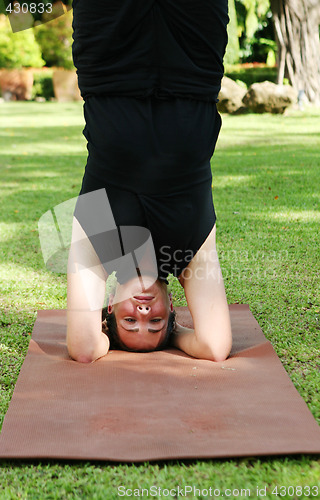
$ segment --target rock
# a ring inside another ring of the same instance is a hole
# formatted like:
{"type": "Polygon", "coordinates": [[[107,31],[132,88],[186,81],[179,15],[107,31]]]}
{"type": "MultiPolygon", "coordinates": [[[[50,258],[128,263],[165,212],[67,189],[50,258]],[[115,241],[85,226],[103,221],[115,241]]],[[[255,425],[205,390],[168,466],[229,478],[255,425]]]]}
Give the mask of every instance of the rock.
{"type": "Polygon", "coordinates": [[[242,100],[246,93],[246,89],[237,84],[234,80],[224,76],[221,83],[221,89],[218,97],[219,101],[217,104],[217,108],[219,112],[234,113],[238,112],[244,108],[242,100]]]}
{"type": "Polygon", "coordinates": [[[82,99],[78,85],[77,75],[75,70],[56,69],[53,73],[53,84],[55,96],[57,100],[61,102],[74,101],[78,101],[82,99]]]}
{"type": "Polygon", "coordinates": [[[282,114],[289,107],[296,103],[298,95],[296,91],[289,85],[277,85],[268,81],[263,81],[265,82],[252,84],[243,99],[244,104],[252,111],[256,113],[263,113],[267,112],[272,113],[278,113],[282,114]]]}
{"type": "Polygon", "coordinates": [[[33,78],[33,69],[11,69],[13,70],[5,69],[0,69],[0,85],[2,96],[5,100],[30,100],[32,96],[33,78]]]}

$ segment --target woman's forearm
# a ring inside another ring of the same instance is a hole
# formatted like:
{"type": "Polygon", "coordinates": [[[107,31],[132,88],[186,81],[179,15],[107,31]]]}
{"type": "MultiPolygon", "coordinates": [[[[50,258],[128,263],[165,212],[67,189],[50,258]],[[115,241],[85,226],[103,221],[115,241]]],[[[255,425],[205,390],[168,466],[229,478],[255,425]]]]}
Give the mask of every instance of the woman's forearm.
{"type": "Polygon", "coordinates": [[[215,349],[210,346],[210,345],[200,341],[197,337],[194,329],[187,328],[177,324],[173,337],[173,345],[187,354],[195,358],[200,359],[204,359],[218,362],[219,361],[224,361],[227,357],[229,353],[229,349],[226,349],[225,355],[221,355],[221,351],[219,349],[219,354],[215,352],[215,349]]]}
{"type": "Polygon", "coordinates": [[[102,332],[101,315],[101,311],[104,302],[106,279],[106,275],[100,262],[88,238],[84,232],[78,221],[74,219],[73,224],[72,243],[69,254],[68,267],[67,294],[67,346],[69,354],[74,360],[85,363],[90,363],[100,358],[108,353],[109,347],[109,338],[102,332]]]}
{"type": "Polygon", "coordinates": [[[187,354],[195,358],[203,359],[207,359],[206,355],[208,354],[203,347],[200,346],[195,335],[194,329],[187,328],[177,324],[174,332],[173,341],[174,346],[181,350],[187,354]]]}

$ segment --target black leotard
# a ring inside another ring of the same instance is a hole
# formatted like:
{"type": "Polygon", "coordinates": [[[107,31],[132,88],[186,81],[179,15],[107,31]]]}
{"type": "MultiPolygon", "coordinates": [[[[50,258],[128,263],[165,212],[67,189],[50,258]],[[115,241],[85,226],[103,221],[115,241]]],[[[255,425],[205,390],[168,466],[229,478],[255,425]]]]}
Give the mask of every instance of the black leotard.
{"type": "Polygon", "coordinates": [[[83,97],[105,93],[109,95],[144,97],[151,95],[159,97],[192,97],[199,100],[216,101],[223,72],[223,58],[227,41],[228,0],[96,0],[92,2],[85,0],[73,0],[73,59],[78,72],[79,86],[83,97]]]}
{"type": "MultiPolygon", "coordinates": [[[[97,5],[91,11],[85,0],[74,0],[74,7],[74,58],[78,71],[80,89],[85,99],[84,110],[86,125],[83,133],[88,141],[88,158],[80,194],[105,188],[117,226],[143,226],[150,230],[157,257],[158,277],[165,281],[169,272],[178,277],[210,233],[216,219],[212,198],[210,161],[221,126],[221,119],[215,107],[221,79],[227,17],[225,1],[199,0],[124,1],[120,9],[114,1],[103,2],[106,6],[101,12],[101,18],[96,14],[97,5]],[[162,54],[161,59],[150,59],[152,66],[145,66],[148,56],[162,54]],[[83,24],[86,11],[88,15],[86,29],[83,24]],[[106,40],[114,45],[107,45],[101,33],[106,33],[106,40]],[[145,80],[137,78],[137,74],[149,76],[145,80]],[[184,54],[182,59],[177,58],[181,50],[184,54]],[[218,29],[213,36],[211,30],[218,29]],[[176,71],[171,72],[175,63],[176,71]],[[218,45],[213,48],[215,39],[218,45]]],[[[86,230],[76,210],[76,215],[86,230]]],[[[99,255],[103,263],[104,256],[99,255]]]]}

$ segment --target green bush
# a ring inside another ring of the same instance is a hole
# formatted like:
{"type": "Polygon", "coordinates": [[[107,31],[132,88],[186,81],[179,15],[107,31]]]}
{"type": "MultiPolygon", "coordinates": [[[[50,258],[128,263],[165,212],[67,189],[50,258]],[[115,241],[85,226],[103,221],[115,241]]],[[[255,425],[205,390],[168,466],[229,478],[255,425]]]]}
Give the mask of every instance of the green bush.
{"type": "Polygon", "coordinates": [[[241,65],[229,66],[227,65],[225,69],[225,75],[230,78],[234,80],[239,80],[245,83],[247,87],[250,87],[252,84],[265,81],[266,80],[276,83],[277,77],[277,67],[257,66],[247,66],[241,65]]]}
{"type": "Polygon", "coordinates": [[[13,33],[9,22],[5,15],[0,15],[0,67],[12,69],[16,68],[19,69],[23,67],[42,67],[45,63],[41,56],[41,52],[34,35],[33,30],[29,29],[15,33],[13,33]]]}
{"type": "Polygon", "coordinates": [[[32,100],[35,100],[36,97],[42,97],[49,100],[54,97],[54,92],[52,76],[52,71],[49,73],[34,72],[34,82],[32,92],[32,100]]]}
{"type": "Polygon", "coordinates": [[[47,66],[51,67],[54,66],[70,69],[74,68],[72,57],[72,11],[67,12],[69,13],[63,15],[43,24],[38,25],[34,29],[35,36],[41,50],[43,59],[45,60],[47,66]]]}

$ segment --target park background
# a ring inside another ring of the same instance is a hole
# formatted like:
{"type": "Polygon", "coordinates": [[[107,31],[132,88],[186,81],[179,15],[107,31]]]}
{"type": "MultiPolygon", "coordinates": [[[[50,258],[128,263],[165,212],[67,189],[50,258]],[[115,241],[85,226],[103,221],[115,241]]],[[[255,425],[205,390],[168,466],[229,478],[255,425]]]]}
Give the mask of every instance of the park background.
{"type": "MultiPolygon", "coordinates": [[[[223,114],[223,127],[212,163],[214,200],[218,218],[218,249],[229,303],[248,303],[266,336],[270,340],[295,386],[320,424],[319,322],[320,304],[319,275],[319,127],[320,63],[319,38],[320,8],[318,0],[230,0],[229,48],[225,60],[226,74],[245,87],[266,80],[279,84],[290,85],[305,96],[302,106],[292,106],[283,114],[223,114]]],[[[0,427],[7,410],[17,377],[27,350],[37,310],[66,308],[66,275],[48,272],[42,259],[37,224],[42,214],[56,205],[78,194],[86,157],[86,145],[81,133],[84,126],[81,101],[60,102],[54,94],[53,73],[57,70],[74,71],[71,54],[72,34],[72,10],[52,21],[41,19],[36,27],[14,33],[4,13],[0,19],[0,71],[27,71],[33,78],[31,93],[26,101],[12,92],[2,96],[0,104],[0,174],[1,178],[0,219],[1,296],[0,301],[0,427]]],[[[201,488],[252,488],[267,485],[268,498],[276,498],[271,493],[276,486],[319,486],[320,464],[318,457],[298,456],[294,457],[273,457],[134,465],[44,462],[2,462],[0,466],[0,499],[29,498],[118,498],[117,487],[125,483],[127,488],[158,486],[168,489],[190,483],[201,488]]],[[[181,287],[172,278],[171,283],[175,306],[186,305],[181,287]]],[[[299,498],[286,493],[282,498],[299,498]]]]}

